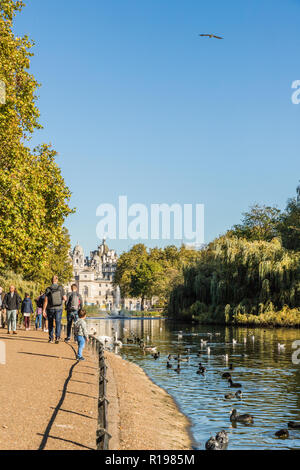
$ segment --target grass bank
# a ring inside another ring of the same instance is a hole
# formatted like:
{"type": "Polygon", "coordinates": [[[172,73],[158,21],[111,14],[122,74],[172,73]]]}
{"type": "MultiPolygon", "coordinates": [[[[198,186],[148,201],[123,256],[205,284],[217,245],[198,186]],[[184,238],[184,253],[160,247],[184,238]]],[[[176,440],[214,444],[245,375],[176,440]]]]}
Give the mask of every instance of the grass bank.
{"type": "MultiPolygon", "coordinates": [[[[213,318],[210,313],[204,313],[190,317],[190,320],[202,324],[213,324],[236,325],[246,326],[265,327],[290,327],[300,328],[300,309],[289,309],[288,307],[284,307],[281,311],[273,311],[262,313],[258,315],[236,313],[230,321],[224,318],[223,322],[220,318],[213,318]]],[[[181,320],[188,320],[187,315],[186,318],[181,318],[181,320]]]]}

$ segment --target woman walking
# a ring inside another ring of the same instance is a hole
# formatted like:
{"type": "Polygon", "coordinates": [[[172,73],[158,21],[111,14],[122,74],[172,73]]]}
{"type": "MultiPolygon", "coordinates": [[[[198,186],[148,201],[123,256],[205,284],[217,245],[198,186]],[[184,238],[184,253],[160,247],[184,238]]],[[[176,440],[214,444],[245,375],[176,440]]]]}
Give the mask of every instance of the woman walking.
{"type": "Polygon", "coordinates": [[[26,331],[29,331],[30,327],[30,317],[32,313],[33,315],[33,307],[32,302],[29,295],[26,292],[25,297],[22,303],[21,312],[24,316],[24,320],[25,328],[26,331]]]}
{"type": "Polygon", "coordinates": [[[45,296],[43,292],[41,290],[40,295],[36,301],[37,308],[36,309],[36,315],[35,326],[36,330],[41,329],[42,329],[42,319],[43,305],[45,296]]]}

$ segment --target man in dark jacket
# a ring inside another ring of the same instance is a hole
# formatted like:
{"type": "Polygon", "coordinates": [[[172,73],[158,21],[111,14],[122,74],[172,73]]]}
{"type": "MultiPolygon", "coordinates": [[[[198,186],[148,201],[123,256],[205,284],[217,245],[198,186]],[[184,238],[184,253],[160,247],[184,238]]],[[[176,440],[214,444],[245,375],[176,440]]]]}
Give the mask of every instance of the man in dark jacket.
{"type": "Polygon", "coordinates": [[[49,344],[54,342],[53,334],[54,324],[55,319],[55,332],[56,338],[55,343],[58,344],[60,340],[61,334],[61,324],[63,308],[63,305],[66,300],[65,292],[62,286],[58,282],[58,277],[54,276],[52,280],[52,285],[46,289],[44,302],[43,309],[43,314],[44,318],[48,318],[49,340],[49,344]]]}
{"type": "Polygon", "coordinates": [[[73,322],[75,323],[78,319],[78,315],[81,310],[82,310],[83,306],[83,300],[81,295],[77,291],[77,286],[78,285],[74,284],[71,286],[71,291],[67,296],[66,306],[67,312],[67,337],[64,341],[69,342],[71,338],[71,331],[73,322]]]}
{"type": "Polygon", "coordinates": [[[13,286],[10,286],[10,292],[5,295],[3,303],[6,311],[7,319],[8,335],[12,330],[14,335],[18,334],[17,333],[17,314],[20,307],[20,305],[22,301],[16,290],[15,286],[11,285],[13,286]]]}

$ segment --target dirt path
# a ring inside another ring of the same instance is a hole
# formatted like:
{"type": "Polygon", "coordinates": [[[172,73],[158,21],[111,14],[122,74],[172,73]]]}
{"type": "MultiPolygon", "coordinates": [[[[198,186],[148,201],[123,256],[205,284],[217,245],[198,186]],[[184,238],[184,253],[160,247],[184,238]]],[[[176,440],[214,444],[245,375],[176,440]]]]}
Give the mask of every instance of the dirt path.
{"type": "MultiPolygon", "coordinates": [[[[48,344],[47,333],[19,330],[17,336],[8,336],[5,330],[0,330],[0,341],[4,341],[6,348],[6,364],[0,366],[0,450],[90,450],[95,449],[97,419],[98,377],[97,363],[88,350],[85,351],[86,362],[76,363],[75,356],[74,343],[48,344]]],[[[190,449],[192,444],[187,430],[189,423],[186,417],[180,413],[172,398],[163,390],[154,384],[139,367],[111,353],[106,353],[108,369],[109,426],[108,431],[113,436],[110,442],[110,450],[176,450],[190,449]]]]}
{"type": "Polygon", "coordinates": [[[74,450],[95,449],[95,442],[97,419],[97,397],[98,391],[97,366],[89,352],[86,353],[86,361],[78,364],[75,360],[74,344],[70,345],[63,343],[58,345],[48,344],[47,333],[18,331],[18,336],[8,336],[5,330],[0,330],[0,341],[4,341],[6,345],[6,365],[0,365],[0,450],[43,450],[74,450]]]}
{"type": "Polygon", "coordinates": [[[191,449],[192,444],[188,430],[189,421],[178,409],[173,399],[166,392],[151,381],[141,368],[132,363],[125,361],[120,357],[108,352],[106,354],[108,369],[108,397],[110,401],[109,408],[109,420],[111,428],[115,430],[114,439],[110,443],[110,450],[187,450],[191,449]]]}

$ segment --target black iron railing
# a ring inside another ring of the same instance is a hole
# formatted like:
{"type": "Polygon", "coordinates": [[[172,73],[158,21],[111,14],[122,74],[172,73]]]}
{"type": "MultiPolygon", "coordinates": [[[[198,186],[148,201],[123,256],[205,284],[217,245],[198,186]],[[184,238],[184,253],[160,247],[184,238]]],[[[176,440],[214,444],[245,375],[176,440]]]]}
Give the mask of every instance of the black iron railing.
{"type": "Polygon", "coordinates": [[[97,436],[96,440],[97,444],[97,450],[109,450],[109,441],[111,437],[107,430],[108,426],[108,406],[109,402],[107,398],[107,368],[104,355],[104,349],[102,345],[98,339],[90,334],[90,346],[98,358],[99,368],[99,387],[98,410],[98,417],[97,436]]]}
{"type": "MultiPolygon", "coordinates": [[[[98,408],[98,419],[96,440],[97,450],[104,451],[109,449],[109,441],[111,437],[107,430],[108,428],[108,406],[109,402],[107,398],[107,368],[104,355],[104,350],[103,346],[95,336],[89,335],[89,346],[92,351],[97,357],[99,372],[99,385],[98,408]]],[[[74,338],[74,330],[72,327],[72,338],[74,338]]],[[[66,324],[63,327],[65,334],[66,332],[66,324]]]]}

